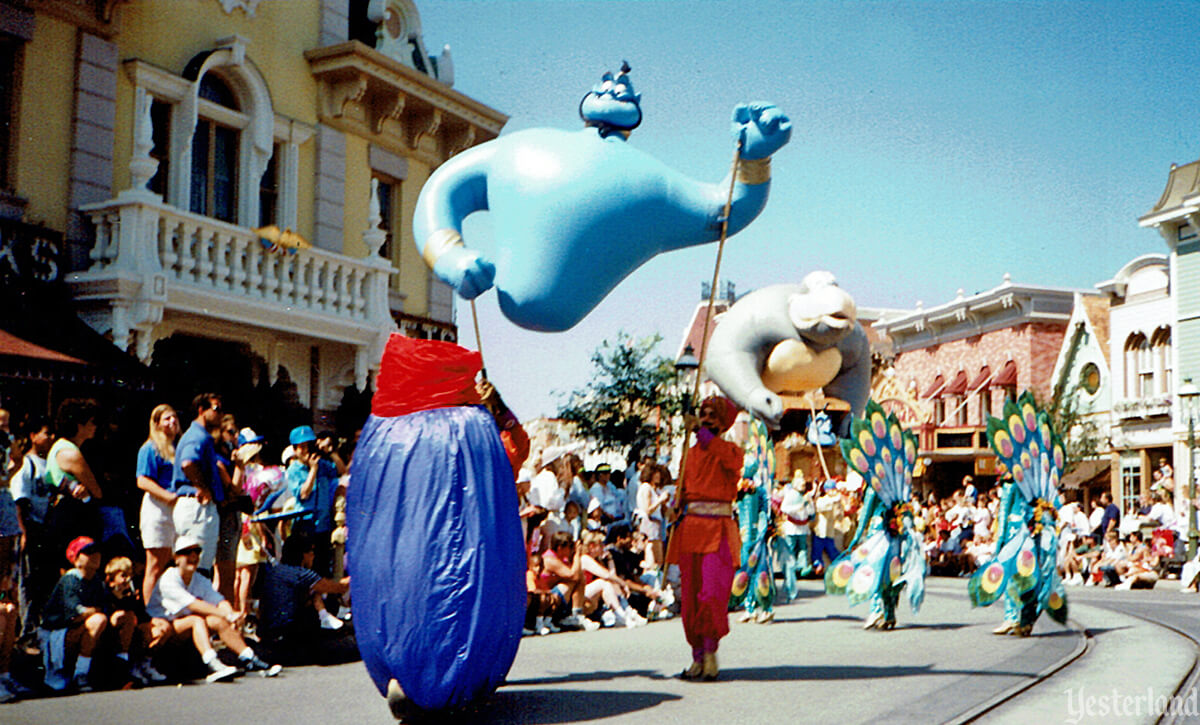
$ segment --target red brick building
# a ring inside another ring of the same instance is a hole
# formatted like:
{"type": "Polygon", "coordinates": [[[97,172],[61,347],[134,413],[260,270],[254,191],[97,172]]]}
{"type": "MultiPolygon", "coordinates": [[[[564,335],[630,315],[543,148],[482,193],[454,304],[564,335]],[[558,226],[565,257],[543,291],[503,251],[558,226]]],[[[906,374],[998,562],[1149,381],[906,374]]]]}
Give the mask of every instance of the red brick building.
{"type": "Polygon", "coordinates": [[[968,297],[961,292],[950,302],[877,323],[875,327],[890,338],[895,353],[890,367],[877,377],[873,396],[918,431],[921,448],[915,489],[945,495],[960,485],[963,477],[972,474],[981,488],[989,487],[996,477],[995,460],[985,438],[987,416],[999,414],[1005,399],[1030,389],[1043,402],[1051,396],[1054,370],[1077,292],[1089,299],[1097,294],[1090,291],[1013,284],[1007,275],[1000,286],[968,297]]]}

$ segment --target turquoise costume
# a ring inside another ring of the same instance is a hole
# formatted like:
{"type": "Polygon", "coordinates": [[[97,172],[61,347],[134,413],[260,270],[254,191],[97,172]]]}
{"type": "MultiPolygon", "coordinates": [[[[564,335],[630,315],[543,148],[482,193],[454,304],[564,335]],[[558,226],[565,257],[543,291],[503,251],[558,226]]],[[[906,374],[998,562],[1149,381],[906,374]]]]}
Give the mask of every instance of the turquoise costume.
{"type": "Polygon", "coordinates": [[[967,584],[973,606],[988,606],[1001,596],[1005,596],[1005,625],[995,632],[1028,636],[1037,617],[1045,610],[1056,622],[1065,623],[1067,616],[1065,587],[1057,570],[1058,539],[1056,529],[1056,511],[1060,504],[1058,485],[1065,462],[1063,442],[1051,426],[1048,415],[1037,407],[1030,392],[1026,392],[1015,402],[1006,401],[1003,419],[990,418],[987,430],[989,442],[997,454],[1001,467],[1011,478],[1003,489],[999,520],[1000,529],[994,558],[976,571],[967,584]]]}
{"type": "Polygon", "coordinates": [[[750,423],[745,466],[736,504],[742,546],[740,560],[742,565],[735,574],[731,591],[731,608],[743,607],[747,615],[757,615],[757,621],[766,622],[773,619],[773,603],[776,591],[769,547],[774,536],[774,522],[770,504],[770,492],[774,476],[774,450],[765,425],[760,419],[752,418],[750,423]]]}
{"type": "Polygon", "coordinates": [[[887,415],[876,402],[868,401],[864,419],[854,419],[851,425],[851,437],[840,444],[845,461],[868,483],[858,530],[843,554],[831,563],[825,574],[826,591],[831,594],[846,593],[852,606],[866,600],[872,603],[864,628],[892,629],[895,624],[895,612],[902,590],[907,588],[909,603],[915,614],[923,600],[926,569],[922,538],[915,529],[910,502],[912,470],[916,460],[917,440],[910,431],[902,429],[895,415],[887,415]]]}

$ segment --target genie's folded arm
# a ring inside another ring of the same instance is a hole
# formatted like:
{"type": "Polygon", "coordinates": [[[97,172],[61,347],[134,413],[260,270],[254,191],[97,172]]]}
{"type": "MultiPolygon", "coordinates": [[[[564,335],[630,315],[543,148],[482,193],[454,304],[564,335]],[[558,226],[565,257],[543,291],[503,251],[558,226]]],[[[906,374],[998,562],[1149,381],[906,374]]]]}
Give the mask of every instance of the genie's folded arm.
{"type": "Polygon", "coordinates": [[[415,241],[419,252],[436,275],[458,290],[465,298],[472,299],[491,287],[495,273],[494,266],[477,253],[464,247],[461,234],[464,220],[473,212],[488,210],[487,191],[489,162],[495,151],[495,141],[471,148],[453,157],[440,167],[420,192],[414,218],[415,241]]]}

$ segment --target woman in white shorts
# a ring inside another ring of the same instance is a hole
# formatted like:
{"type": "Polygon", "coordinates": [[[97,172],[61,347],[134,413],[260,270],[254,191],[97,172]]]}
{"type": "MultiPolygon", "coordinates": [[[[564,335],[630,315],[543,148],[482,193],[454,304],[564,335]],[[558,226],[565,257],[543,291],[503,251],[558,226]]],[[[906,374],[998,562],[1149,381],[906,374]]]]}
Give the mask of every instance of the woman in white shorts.
{"type": "Polygon", "coordinates": [[[650,464],[643,469],[642,479],[637,492],[638,529],[646,538],[647,542],[645,558],[645,565],[648,570],[660,568],[664,560],[663,543],[665,531],[665,524],[670,497],[671,474],[665,466],[650,464]]]}
{"type": "Polygon", "coordinates": [[[178,497],[171,489],[174,469],[175,443],[180,434],[180,423],[175,410],[170,405],[160,404],[153,409],[150,417],[148,438],[138,452],[136,473],[138,489],[145,491],[140,511],[140,531],[146,554],[146,566],[143,584],[143,601],[148,602],[159,577],[173,561],[173,549],[176,534],[171,513],[178,497]]]}

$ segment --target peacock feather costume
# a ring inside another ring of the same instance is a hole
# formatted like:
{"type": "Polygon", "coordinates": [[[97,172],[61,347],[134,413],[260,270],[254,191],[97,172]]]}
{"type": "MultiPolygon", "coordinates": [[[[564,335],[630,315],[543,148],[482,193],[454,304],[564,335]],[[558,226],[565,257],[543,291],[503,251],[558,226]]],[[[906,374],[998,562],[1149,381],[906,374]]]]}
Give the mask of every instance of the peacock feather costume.
{"type": "Polygon", "coordinates": [[[840,442],[842,454],[848,465],[868,482],[856,534],[844,552],[831,564],[825,574],[826,592],[833,594],[845,593],[852,606],[870,599],[871,609],[866,626],[887,629],[894,627],[896,606],[902,590],[906,588],[910,605],[915,614],[923,600],[926,569],[922,538],[915,528],[911,506],[912,474],[918,448],[915,436],[903,428],[894,414],[886,414],[879,404],[869,400],[863,418],[852,420],[850,437],[840,442]]]}
{"type": "Polygon", "coordinates": [[[773,444],[764,423],[759,418],[751,418],[746,451],[745,465],[736,503],[742,548],[741,553],[741,566],[735,574],[731,591],[731,608],[743,607],[748,614],[759,613],[760,621],[769,619],[775,595],[775,588],[770,552],[770,543],[774,533],[774,522],[770,504],[770,493],[774,478],[775,460],[773,444]]]}
{"type": "Polygon", "coordinates": [[[1006,597],[1006,621],[1014,626],[1015,634],[1026,634],[1043,610],[1057,622],[1066,623],[1067,603],[1064,585],[1057,570],[1058,539],[1056,529],[1056,510],[1061,504],[1057,488],[1065,463],[1064,445],[1051,425],[1047,413],[1039,409],[1030,393],[1026,391],[1016,402],[1006,401],[1002,419],[990,418],[987,427],[988,441],[998,456],[1001,469],[1009,476],[1002,493],[996,555],[969,579],[968,590],[973,606],[987,606],[1002,596],[1006,597]]]}

